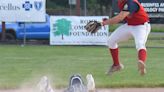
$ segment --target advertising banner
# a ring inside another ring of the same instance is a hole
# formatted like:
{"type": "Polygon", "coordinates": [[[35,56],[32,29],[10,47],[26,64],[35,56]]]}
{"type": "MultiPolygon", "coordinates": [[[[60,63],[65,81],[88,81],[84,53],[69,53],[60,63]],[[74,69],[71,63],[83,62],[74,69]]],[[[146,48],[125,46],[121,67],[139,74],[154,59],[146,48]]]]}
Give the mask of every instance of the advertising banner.
{"type": "Polygon", "coordinates": [[[152,13],[156,13],[156,14],[150,15],[150,17],[164,17],[164,0],[139,0],[141,2],[141,4],[145,9],[149,13],[152,14],[152,13]],[[162,14],[162,15],[158,15],[158,14],[162,14]],[[157,13],[159,13],[157,14],[157,13]]]}
{"type": "MultiPolygon", "coordinates": [[[[164,22],[164,0],[138,0],[145,9],[145,10],[149,15],[151,24],[152,23],[158,23],[163,24],[164,22]]],[[[113,12],[114,16],[118,14],[119,12],[119,10],[117,4],[117,0],[113,0],[112,5],[114,12],[114,14],[113,12]]]]}
{"type": "Polygon", "coordinates": [[[0,5],[0,21],[9,22],[45,22],[46,18],[45,20],[45,6],[46,1],[44,0],[1,0],[0,5]]]}
{"type": "Polygon", "coordinates": [[[164,22],[164,0],[139,0],[144,8],[145,8],[145,11],[147,11],[149,15],[151,23],[159,23],[163,24],[164,22]]]}
{"type": "Polygon", "coordinates": [[[50,45],[105,45],[107,44],[108,32],[108,26],[103,27],[96,33],[92,34],[86,31],[84,27],[90,20],[93,20],[102,21],[102,18],[108,18],[108,16],[76,16],[51,16],[50,19],[50,45]]]}

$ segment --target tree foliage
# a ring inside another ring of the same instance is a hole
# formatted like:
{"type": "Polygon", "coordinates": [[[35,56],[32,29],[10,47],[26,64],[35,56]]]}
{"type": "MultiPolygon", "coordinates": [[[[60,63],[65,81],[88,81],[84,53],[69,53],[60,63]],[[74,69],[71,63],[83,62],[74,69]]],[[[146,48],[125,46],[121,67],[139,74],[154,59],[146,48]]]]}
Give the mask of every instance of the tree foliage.
{"type": "MultiPolygon", "coordinates": [[[[96,5],[100,5],[103,6],[108,7],[112,5],[112,0],[86,0],[87,4],[87,5],[90,9],[92,6],[92,8],[96,6],[96,5]]],[[[55,7],[59,7],[57,6],[65,7],[69,7],[68,2],[70,1],[68,0],[47,0],[47,3],[50,4],[50,3],[55,5],[53,6],[55,7]]],[[[80,0],[81,2],[82,5],[84,1],[84,0],[80,0]]]]}
{"type": "Polygon", "coordinates": [[[97,3],[101,5],[105,5],[103,6],[107,7],[112,5],[112,0],[97,0],[97,3]]]}
{"type": "MultiPolygon", "coordinates": [[[[86,0],[87,9],[88,13],[93,13],[94,14],[101,15],[107,12],[109,12],[109,11],[111,8],[112,4],[112,0],[86,0]]],[[[69,2],[68,4],[69,0],[47,0],[47,8],[50,9],[48,8],[55,9],[62,9],[66,8],[69,9],[70,7],[69,2]]],[[[80,0],[81,4],[81,10],[85,9],[84,8],[84,0],[80,0]]],[[[76,6],[73,6],[74,10],[76,6]]]]}
{"type": "Polygon", "coordinates": [[[69,7],[68,2],[68,0],[47,0],[47,8],[68,8],[69,7]]]}

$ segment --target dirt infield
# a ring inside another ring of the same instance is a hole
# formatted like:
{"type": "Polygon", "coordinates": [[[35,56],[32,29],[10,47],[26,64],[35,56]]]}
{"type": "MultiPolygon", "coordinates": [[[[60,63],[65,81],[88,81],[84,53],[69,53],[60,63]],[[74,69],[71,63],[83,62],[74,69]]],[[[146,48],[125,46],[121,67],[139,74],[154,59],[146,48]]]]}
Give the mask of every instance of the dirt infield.
{"type": "MultiPolygon", "coordinates": [[[[114,89],[108,88],[110,89],[105,88],[107,89],[98,89],[97,92],[164,92],[164,88],[118,88],[114,89]]],[[[40,92],[33,89],[25,88],[23,89],[15,90],[17,89],[14,90],[9,89],[11,90],[0,90],[0,92],[40,92]]],[[[58,90],[60,89],[56,90],[53,91],[55,92],[63,92],[63,89],[58,90]]]]}

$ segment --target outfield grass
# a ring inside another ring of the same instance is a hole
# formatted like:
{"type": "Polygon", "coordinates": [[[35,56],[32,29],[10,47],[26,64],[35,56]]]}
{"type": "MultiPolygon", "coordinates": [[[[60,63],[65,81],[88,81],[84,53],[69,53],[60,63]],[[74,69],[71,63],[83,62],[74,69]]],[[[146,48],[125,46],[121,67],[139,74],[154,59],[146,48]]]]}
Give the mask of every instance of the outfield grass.
{"type": "Polygon", "coordinates": [[[147,67],[148,73],[144,76],[140,76],[137,70],[137,54],[135,48],[120,48],[120,55],[122,63],[125,65],[125,69],[122,71],[113,75],[114,76],[109,76],[105,75],[105,72],[112,63],[110,54],[108,56],[108,51],[106,47],[100,46],[28,46],[22,47],[18,45],[1,45],[0,48],[0,88],[16,88],[23,84],[28,83],[35,85],[39,80],[41,76],[45,75],[49,77],[53,86],[58,87],[65,87],[68,85],[69,77],[73,74],[80,73],[85,80],[86,74],[91,73],[95,77],[96,87],[164,87],[164,60],[164,48],[148,48],[148,54],[147,67]]]}
{"type": "MultiPolygon", "coordinates": [[[[148,39],[146,45],[148,47],[164,47],[164,33],[160,32],[162,33],[150,33],[148,37],[148,39]]],[[[130,39],[130,40],[123,42],[119,43],[119,46],[124,47],[135,47],[135,44],[133,43],[135,43],[133,38],[130,39]]]]}
{"type": "MultiPolygon", "coordinates": [[[[151,24],[151,32],[164,32],[163,28],[164,28],[163,24],[151,24]]],[[[110,26],[109,29],[110,27],[109,32],[112,32],[122,24],[117,24],[115,25],[110,25],[110,26]]]]}

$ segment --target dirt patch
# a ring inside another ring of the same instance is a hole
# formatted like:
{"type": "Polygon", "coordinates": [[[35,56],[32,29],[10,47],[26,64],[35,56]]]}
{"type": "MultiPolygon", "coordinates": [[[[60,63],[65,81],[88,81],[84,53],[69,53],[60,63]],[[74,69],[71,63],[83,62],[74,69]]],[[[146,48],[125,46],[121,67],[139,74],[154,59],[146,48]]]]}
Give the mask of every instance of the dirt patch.
{"type": "MultiPolygon", "coordinates": [[[[97,92],[164,92],[164,88],[116,88],[112,89],[114,88],[108,88],[110,89],[104,88],[106,89],[97,89],[97,92]]],[[[0,92],[38,92],[36,89],[24,88],[20,89],[16,89],[12,90],[13,89],[7,90],[0,90],[0,92]]],[[[55,92],[63,92],[64,89],[57,89],[55,90],[53,91],[55,92]]]]}

